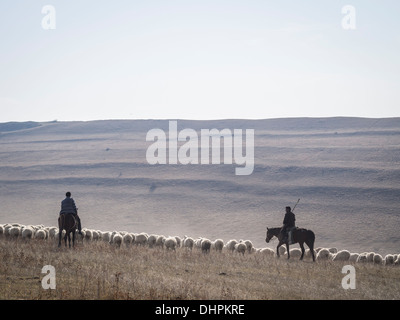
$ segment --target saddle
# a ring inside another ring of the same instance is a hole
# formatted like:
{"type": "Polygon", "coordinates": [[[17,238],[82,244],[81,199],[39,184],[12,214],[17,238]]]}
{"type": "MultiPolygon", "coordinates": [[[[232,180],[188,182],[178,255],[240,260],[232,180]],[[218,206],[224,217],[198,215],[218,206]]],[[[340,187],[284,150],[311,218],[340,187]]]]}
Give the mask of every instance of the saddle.
{"type": "Polygon", "coordinates": [[[293,228],[289,228],[288,231],[288,239],[289,245],[290,245],[294,244],[293,239],[293,231],[300,229],[297,227],[291,227],[293,228]]]}

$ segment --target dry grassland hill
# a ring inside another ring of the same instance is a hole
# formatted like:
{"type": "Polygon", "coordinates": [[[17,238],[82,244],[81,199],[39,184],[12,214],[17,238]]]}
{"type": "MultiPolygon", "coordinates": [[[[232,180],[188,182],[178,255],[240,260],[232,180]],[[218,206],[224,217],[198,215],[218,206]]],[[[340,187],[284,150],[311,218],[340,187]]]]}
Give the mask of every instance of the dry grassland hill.
{"type": "MultiPolygon", "coordinates": [[[[157,127],[168,133],[169,120],[117,120],[84,122],[0,123],[0,223],[11,223],[55,225],[61,201],[68,190],[72,192],[85,227],[102,230],[121,230],[169,235],[231,239],[250,239],[256,247],[265,247],[265,228],[281,226],[286,206],[301,200],[295,210],[298,226],[312,229],[316,235],[316,247],[335,247],[356,252],[372,251],[382,254],[397,253],[400,242],[400,118],[373,119],[339,118],[301,118],[254,120],[177,121],[179,131],[188,127],[195,130],[208,129],[255,129],[255,164],[253,174],[245,176],[235,175],[236,164],[203,165],[197,164],[178,164],[150,165],[146,159],[146,151],[152,142],[146,141],[146,132],[157,127]]],[[[275,241],[267,246],[276,246],[275,241]]]]}

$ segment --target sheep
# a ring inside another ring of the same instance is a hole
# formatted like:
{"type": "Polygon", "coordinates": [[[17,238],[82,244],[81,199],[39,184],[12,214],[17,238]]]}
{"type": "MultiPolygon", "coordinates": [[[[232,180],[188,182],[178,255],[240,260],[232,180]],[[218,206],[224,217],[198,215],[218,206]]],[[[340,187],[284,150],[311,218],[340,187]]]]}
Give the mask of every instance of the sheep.
{"type": "Polygon", "coordinates": [[[48,231],[49,233],[49,238],[54,239],[55,239],[57,231],[58,231],[58,227],[52,226],[54,227],[50,227],[48,231]]]}
{"type": "Polygon", "coordinates": [[[289,252],[291,258],[300,258],[302,254],[302,253],[301,249],[297,248],[292,248],[294,249],[290,249],[289,252]]]}
{"type": "Polygon", "coordinates": [[[175,237],[166,237],[168,238],[163,238],[163,243],[166,249],[169,250],[174,250],[175,252],[177,245],[177,241],[175,237]]]}
{"type": "Polygon", "coordinates": [[[334,247],[332,248],[330,248],[328,249],[330,253],[335,254],[338,252],[338,249],[334,247]]]}
{"type": "Polygon", "coordinates": [[[209,239],[205,239],[203,238],[201,242],[201,249],[203,253],[207,253],[210,252],[211,245],[211,241],[209,239]]]}
{"type": "Polygon", "coordinates": [[[122,241],[127,247],[132,244],[132,243],[134,240],[134,236],[128,233],[122,236],[122,241]]]}
{"type": "Polygon", "coordinates": [[[4,225],[0,225],[0,236],[3,236],[5,232],[4,225]]]}
{"type": "Polygon", "coordinates": [[[102,233],[102,237],[101,237],[104,242],[110,243],[111,239],[112,233],[108,231],[102,233]]]}
{"type": "Polygon", "coordinates": [[[149,236],[145,233],[139,233],[141,234],[134,235],[135,237],[135,241],[133,242],[137,245],[141,245],[142,246],[146,245],[148,237],[149,236]]]}
{"type": "Polygon", "coordinates": [[[328,249],[324,248],[323,248],[319,250],[317,254],[316,258],[318,261],[323,260],[328,260],[330,257],[331,253],[328,249]]]}
{"type": "Polygon", "coordinates": [[[94,241],[98,241],[100,238],[100,233],[96,230],[92,230],[92,240],[94,241]]]}
{"type": "Polygon", "coordinates": [[[379,254],[374,254],[373,259],[373,263],[376,264],[382,264],[383,262],[383,257],[379,254]]]}
{"type": "Polygon", "coordinates": [[[217,251],[220,252],[221,252],[224,246],[224,243],[222,239],[216,239],[216,240],[212,242],[212,248],[217,251]]]}
{"type": "Polygon", "coordinates": [[[20,235],[21,229],[19,226],[14,226],[9,229],[9,236],[16,238],[20,235]]]}
{"type": "Polygon", "coordinates": [[[226,243],[225,248],[230,251],[233,252],[235,250],[235,246],[238,242],[236,240],[232,239],[233,240],[230,240],[226,243]]]}
{"type": "Polygon", "coordinates": [[[234,248],[235,251],[242,254],[243,256],[247,250],[247,247],[245,243],[241,242],[240,242],[236,244],[234,248]]]}
{"type": "Polygon", "coordinates": [[[181,237],[177,236],[175,236],[175,240],[177,241],[177,247],[181,247],[182,240],[181,237]]]}
{"type": "Polygon", "coordinates": [[[260,249],[261,250],[257,252],[259,253],[267,256],[274,256],[275,252],[273,249],[266,247],[268,248],[264,248],[260,249]]]}
{"type": "MultiPolygon", "coordinates": [[[[312,251],[310,249],[306,249],[305,252],[305,257],[308,258],[312,258],[312,251]]],[[[314,258],[317,254],[316,250],[313,250],[314,256],[314,258]]]]}
{"type": "Polygon", "coordinates": [[[368,263],[372,263],[374,258],[375,253],[373,252],[369,252],[368,254],[367,252],[366,258],[367,256],[367,261],[368,263]]]}
{"type": "Polygon", "coordinates": [[[253,247],[253,243],[249,240],[245,240],[244,242],[247,248],[247,252],[250,253],[252,252],[253,247]]]}
{"type": "Polygon", "coordinates": [[[121,245],[123,238],[121,234],[117,233],[115,233],[112,238],[110,244],[112,244],[119,248],[121,245]]]}
{"type": "Polygon", "coordinates": [[[351,255],[349,251],[345,250],[340,250],[342,251],[339,251],[334,255],[332,260],[335,261],[348,261],[351,255]]]}
{"type": "Polygon", "coordinates": [[[192,249],[194,245],[194,239],[190,237],[187,237],[185,234],[183,241],[183,247],[187,248],[188,249],[192,250],[192,249]]]}
{"type": "Polygon", "coordinates": [[[34,235],[34,231],[33,228],[27,227],[22,230],[22,238],[25,239],[32,239],[34,235]]]}
{"type": "Polygon", "coordinates": [[[278,250],[279,250],[279,255],[285,255],[286,251],[286,248],[284,246],[280,246],[278,250]]]}
{"type": "Polygon", "coordinates": [[[198,249],[201,249],[201,243],[203,239],[203,238],[200,237],[198,238],[194,241],[194,247],[198,249]]]}
{"type": "Polygon", "coordinates": [[[9,231],[13,226],[9,224],[6,224],[4,228],[4,233],[6,237],[9,237],[10,235],[9,231]]]}
{"type": "Polygon", "coordinates": [[[397,259],[396,259],[394,264],[396,265],[400,265],[400,253],[398,256],[397,254],[397,259]]]}
{"type": "Polygon", "coordinates": [[[158,235],[152,234],[150,235],[149,236],[147,240],[147,243],[150,248],[153,248],[156,244],[156,242],[158,235]]]}
{"type": "Polygon", "coordinates": [[[349,262],[353,262],[353,263],[357,262],[359,255],[358,253],[351,253],[349,258],[349,262]]]}
{"type": "Polygon", "coordinates": [[[87,241],[89,241],[93,239],[93,234],[92,230],[88,229],[84,229],[83,231],[85,232],[84,240],[87,241]]]}
{"type": "Polygon", "coordinates": [[[391,265],[395,263],[394,255],[392,254],[387,254],[384,259],[384,264],[387,265],[391,265]]]}
{"type": "Polygon", "coordinates": [[[367,261],[367,253],[363,252],[365,253],[361,253],[358,257],[356,262],[359,263],[366,263],[367,261]]]}
{"type": "Polygon", "coordinates": [[[37,239],[44,240],[46,239],[46,234],[45,230],[41,229],[40,229],[36,231],[34,236],[36,240],[37,239]]]}

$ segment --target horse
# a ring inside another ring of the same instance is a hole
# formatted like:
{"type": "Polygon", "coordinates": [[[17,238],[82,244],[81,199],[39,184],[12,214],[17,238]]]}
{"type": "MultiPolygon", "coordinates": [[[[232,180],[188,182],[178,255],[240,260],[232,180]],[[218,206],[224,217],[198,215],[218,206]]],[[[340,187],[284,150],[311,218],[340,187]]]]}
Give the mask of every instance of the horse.
{"type": "Polygon", "coordinates": [[[65,230],[66,232],[65,237],[64,235],[65,246],[67,246],[67,237],[68,239],[69,246],[71,249],[71,240],[70,233],[72,233],[72,247],[74,247],[75,237],[75,233],[77,225],[77,222],[73,214],[66,214],[64,213],[59,216],[58,220],[59,230],[59,240],[58,247],[62,246],[61,245],[62,231],[65,230]]]}
{"type": "MultiPolygon", "coordinates": [[[[315,235],[313,231],[302,228],[295,228],[292,232],[292,244],[299,243],[302,253],[300,259],[302,261],[305,251],[304,246],[305,242],[310,249],[314,263],[315,261],[314,249],[315,235]]],[[[283,235],[281,232],[282,227],[274,228],[267,228],[266,239],[267,244],[274,236],[278,238],[279,242],[276,249],[277,256],[280,257],[279,252],[279,248],[282,244],[286,244],[288,259],[290,258],[289,247],[289,243],[288,238],[284,239],[283,235]]]]}

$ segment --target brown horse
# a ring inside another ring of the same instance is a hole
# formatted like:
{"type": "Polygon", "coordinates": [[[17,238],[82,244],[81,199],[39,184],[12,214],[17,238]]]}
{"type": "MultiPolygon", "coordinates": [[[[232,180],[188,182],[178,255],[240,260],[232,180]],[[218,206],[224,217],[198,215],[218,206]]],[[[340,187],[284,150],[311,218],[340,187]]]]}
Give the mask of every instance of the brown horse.
{"type": "MultiPolygon", "coordinates": [[[[312,255],[313,261],[315,262],[314,248],[315,236],[313,231],[301,228],[295,228],[292,232],[292,243],[299,243],[302,252],[300,260],[302,260],[305,252],[304,246],[304,242],[309,247],[312,255]]],[[[279,257],[279,248],[282,244],[286,244],[288,259],[290,258],[289,247],[289,243],[287,238],[283,240],[283,236],[281,232],[282,227],[276,228],[267,228],[266,240],[267,244],[274,236],[278,238],[279,242],[276,249],[277,256],[279,257]]]]}
{"type": "Polygon", "coordinates": [[[65,230],[66,232],[65,237],[64,235],[65,246],[67,246],[67,237],[68,239],[69,246],[71,249],[71,240],[70,233],[72,233],[72,247],[74,247],[75,237],[75,233],[77,225],[77,222],[73,214],[61,214],[58,219],[59,231],[59,242],[58,247],[62,246],[61,245],[62,231],[65,230]]]}

